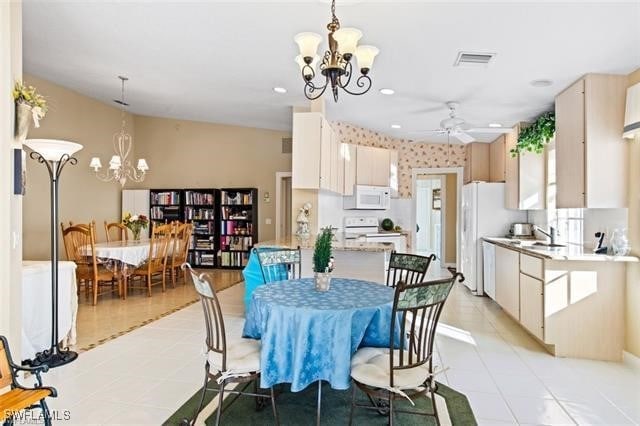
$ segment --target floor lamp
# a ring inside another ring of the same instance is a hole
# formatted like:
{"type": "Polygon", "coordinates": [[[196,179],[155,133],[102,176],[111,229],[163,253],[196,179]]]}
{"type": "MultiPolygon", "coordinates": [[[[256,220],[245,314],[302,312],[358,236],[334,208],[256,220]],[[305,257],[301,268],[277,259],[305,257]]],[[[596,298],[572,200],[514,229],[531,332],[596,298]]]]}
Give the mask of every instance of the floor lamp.
{"type": "Polygon", "coordinates": [[[73,165],[77,164],[77,159],[71,156],[82,148],[82,145],[73,142],[49,139],[30,139],[25,141],[25,145],[31,149],[30,157],[45,165],[50,178],[51,214],[51,267],[52,323],[51,347],[38,353],[30,362],[31,366],[47,365],[51,368],[66,364],[76,359],[79,354],[69,350],[60,350],[59,345],[58,316],[58,234],[57,230],[58,216],[58,192],[59,178],[63,168],[68,163],[73,165]]]}

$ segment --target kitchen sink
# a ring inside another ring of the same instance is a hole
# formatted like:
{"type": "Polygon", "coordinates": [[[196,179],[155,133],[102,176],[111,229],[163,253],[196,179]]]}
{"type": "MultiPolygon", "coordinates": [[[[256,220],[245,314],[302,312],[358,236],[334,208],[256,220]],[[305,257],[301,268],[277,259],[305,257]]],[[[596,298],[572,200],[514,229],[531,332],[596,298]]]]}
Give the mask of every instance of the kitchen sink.
{"type": "Polygon", "coordinates": [[[566,245],[564,244],[549,243],[543,242],[538,241],[538,242],[533,243],[532,246],[535,246],[543,248],[559,248],[566,247],[566,245]]]}

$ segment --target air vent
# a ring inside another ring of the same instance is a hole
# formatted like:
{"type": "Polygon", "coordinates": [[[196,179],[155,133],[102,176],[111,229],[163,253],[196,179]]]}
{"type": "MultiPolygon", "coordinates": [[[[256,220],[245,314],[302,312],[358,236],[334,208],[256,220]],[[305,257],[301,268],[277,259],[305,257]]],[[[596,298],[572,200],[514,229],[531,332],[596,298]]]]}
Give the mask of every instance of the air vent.
{"type": "Polygon", "coordinates": [[[459,52],[456,60],[453,66],[485,66],[489,64],[496,54],[494,53],[470,52],[459,52]]]}
{"type": "Polygon", "coordinates": [[[282,153],[285,154],[291,154],[292,152],[292,138],[282,138],[282,153]]]}

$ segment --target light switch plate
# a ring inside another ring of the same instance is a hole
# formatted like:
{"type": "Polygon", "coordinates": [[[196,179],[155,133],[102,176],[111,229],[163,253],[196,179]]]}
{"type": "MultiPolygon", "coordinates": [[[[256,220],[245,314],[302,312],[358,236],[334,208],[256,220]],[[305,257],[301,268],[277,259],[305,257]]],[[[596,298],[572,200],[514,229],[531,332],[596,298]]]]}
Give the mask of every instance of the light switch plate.
{"type": "Polygon", "coordinates": [[[265,224],[267,225],[271,225],[272,223],[272,219],[270,218],[266,218],[265,220],[265,224]]]}

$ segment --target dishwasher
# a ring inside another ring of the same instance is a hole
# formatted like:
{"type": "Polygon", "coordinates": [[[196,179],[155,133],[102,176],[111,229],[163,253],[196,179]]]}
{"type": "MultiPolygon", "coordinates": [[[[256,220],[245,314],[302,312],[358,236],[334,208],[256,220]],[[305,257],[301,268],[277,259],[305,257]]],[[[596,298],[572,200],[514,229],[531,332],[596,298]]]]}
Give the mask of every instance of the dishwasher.
{"type": "Polygon", "coordinates": [[[485,294],[495,300],[495,245],[486,241],[482,241],[483,255],[483,272],[484,290],[485,294]]]}

